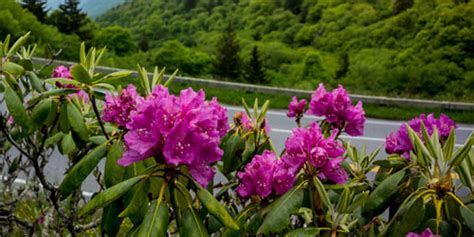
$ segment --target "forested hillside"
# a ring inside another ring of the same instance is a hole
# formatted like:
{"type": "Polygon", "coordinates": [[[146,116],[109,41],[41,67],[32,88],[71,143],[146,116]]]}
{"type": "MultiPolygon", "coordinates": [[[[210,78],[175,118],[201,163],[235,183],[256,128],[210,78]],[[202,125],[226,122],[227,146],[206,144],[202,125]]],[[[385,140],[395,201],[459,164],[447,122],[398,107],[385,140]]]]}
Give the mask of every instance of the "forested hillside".
{"type": "Polygon", "coordinates": [[[266,83],[270,85],[311,89],[321,82],[334,86],[341,82],[352,92],[371,94],[474,101],[474,3],[466,0],[395,0],[353,0],[349,1],[335,0],[186,0],[176,1],[154,0],[129,0],[124,4],[112,9],[97,19],[103,26],[118,25],[130,28],[140,52],[129,51],[126,57],[109,59],[109,63],[120,66],[122,62],[133,59],[147,65],[166,66],[171,69],[180,68],[182,73],[195,76],[211,77],[219,57],[218,50],[223,32],[230,24],[235,30],[240,47],[239,55],[241,76],[233,80],[245,80],[245,66],[250,61],[252,49],[257,48],[265,70],[266,83]]]}
{"type": "Polygon", "coordinates": [[[48,25],[39,21],[33,14],[28,11],[23,9],[15,0],[0,0],[0,39],[4,39],[9,34],[12,36],[13,40],[28,32],[31,32],[30,42],[36,43],[38,47],[36,48],[37,55],[48,56],[62,49],[61,57],[67,59],[77,58],[80,41],[79,37],[75,35],[68,35],[60,33],[56,27],[52,25],[48,25]]]}
{"type": "MultiPolygon", "coordinates": [[[[80,2],[80,6],[83,11],[87,13],[90,17],[94,18],[103,13],[109,9],[120,4],[121,3],[125,1],[126,0],[83,0],[81,1],[80,2]]],[[[64,2],[64,0],[47,0],[47,6],[52,9],[56,9],[58,8],[60,4],[64,2]]]]}

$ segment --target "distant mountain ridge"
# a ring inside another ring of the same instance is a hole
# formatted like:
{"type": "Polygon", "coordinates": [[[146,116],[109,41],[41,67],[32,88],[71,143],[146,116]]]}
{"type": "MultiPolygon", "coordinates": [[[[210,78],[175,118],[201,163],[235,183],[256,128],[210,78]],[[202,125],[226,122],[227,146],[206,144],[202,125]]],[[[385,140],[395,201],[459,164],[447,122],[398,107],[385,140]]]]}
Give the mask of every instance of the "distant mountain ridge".
{"type": "MultiPolygon", "coordinates": [[[[81,7],[83,11],[87,12],[90,17],[94,18],[100,15],[110,9],[126,1],[124,0],[81,0],[80,3],[80,7],[81,7]]],[[[58,8],[60,4],[64,2],[66,0],[48,0],[47,5],[50,9],[54,9],[58,8]]]]}

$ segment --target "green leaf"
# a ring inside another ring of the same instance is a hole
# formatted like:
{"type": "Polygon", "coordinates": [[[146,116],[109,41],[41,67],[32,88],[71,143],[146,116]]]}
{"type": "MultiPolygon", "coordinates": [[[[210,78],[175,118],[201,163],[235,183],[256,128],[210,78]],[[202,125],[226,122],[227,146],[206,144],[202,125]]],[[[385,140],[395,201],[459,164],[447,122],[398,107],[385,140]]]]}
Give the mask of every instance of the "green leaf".
{"type": "Polygon", "coordinates": [[[301,207],[303,200],[304,195],[304,191],[301,189],[301,185],[294,187],[284,195],[277,199],[273,205],[272,208],[266,217],[264,221],[258,230],[257,234],[278,233],[287,227],[290,223],[290,215],[295,212],[301,207]]]}
{"type": "Polygon", "coordinates": [[[230,215],[227,211],[222,205],[222,204],[217,201],[213,195],[205,189],[203,188],[199,185],[199,189],[197,192],[197,196],[209,212],[209,213],[215,217],[225,226],[231,229],[235,230],[239,230],[239,227],[234,221],[230,215]]]}
{"type": "Polygon", "coordinates": [[[29,32],[19,38],[18,39],[11,47],[8,52],[6,57],[13,56],[21,46],[25,44],[31,33],[32,32],[29,32]]]}
{"type": "Polygon", "coordinates": [[[105,164],[104,173],[104,183],[106,187],[110,187],[122,181],[124,177],[125,173],[125,168],[118,165],[117,162],[122,156],[123,154],[124,145],[122,140],[118,140],[111,146],[108,152],[105,164]]]}
{"type": "Polygon", "coordinates": [[[78,90],[76,89],[72,89],[68,88],[70,89],[55,89],[44,92],[38,95],[31,98],[28,102],[28,104],[32,105],[37,103],[39,101],[47,97],[54,96],[62,96],[67,95],[78,92],[78,90]]]}
{"type": "Polygon", "coordinates": [[[93,83],[93,84],[104,83],[110,83],[110,82],[118,79],[122,79],[122,78],[130,76],[132,73],[132,71],[117,71],[119,72],[114,72],[109,74],[98,80],[93,83]]]}
{"type": "Polygon", "coordinates": [[[63,136],[61,142],[61,149],[63,154],[68,155],[72,153],[76,148],[76,146],[72,135],[70,131],[69,133],[63,136]]]}
{"type": "Polygon", "coordinates": [[[5,72],[9,73],[13,75],[18,76],[22,75],[24,71],[24,69],[21,65],[11,62],[7,62],[3,64],[2,70],[5,72]]]}
{"type": "Polygon", "coordinates": [[[267,112],[269,108],[270,102],[269,100],[266,100],[261,109],[260,115],[259,116],[257,120],[257,123],[260,125],[264,120],[267,112]]]}
{"type": "Polygon", "coordinates": [[[109,188],[98,194],[82,208],[79,210],[78,215],[82,216],[94,210],[105,207],[120,197],[133,187],[135,184],[146,176],[139,176],[124,181],[109,188]]]}
{"type": "Polygon", "coordinates": [[[449,135],[444,145],[443,150],[443,155],[446,160],[451,160],[454,151],[455,143],[455,135],[454,126],[451,130],[449,135]]]}
{"type": "Polygon", "coordinates": [[[82,84],[78,81],[65,78],[50,78],[45,80],[45,83],[52,84],[60,83],[66,85],[73,85],[78,86],[82,84]]]}
{"type": "Polygon", "coordinates": [[[81,112],[80,111],[74,104],[68,102],[67,107],[67,115],[68,121],[74,131],[78,133],[80,137],[83,141],[87,141],[89,136],[89,133],[83,117],[81,112]]]}
{"type": "Polygon", "coordinates": [[[64,100],[61,104],[60,108],[59,117],[59,129],[64,133],[69,133],[70,127],[70,125],[68,119],[67,107],[68,103],[65,101],[64,100]]]}
{"type": "Polygon", "coordinates": [[[466,206],[461,206],[460,209],[461,216],[462,216],[467,227],[472,231],[474,231],[474,212],[466,206]]]}
{"type": "Polygon", "coordinates": [[[52,146],[56,144],[63,138],[64,134],[62,132],[58,132],[56,133],[52,136],[50,136],[50,137],[46,139],[44,146],[47,147],[52,146]]]}
{"type": "Polygon", "coordinates": [[[70,72],[72,76],[74,79],[75,80],[83,83],[89,85],[91,84],[91,77],[85,67],[80,64],[75,64],[77,65],[72,66],[70,70],[70,72]]]}
{"type": "Polygon", "coordinates": [[[143,236],[147,237],[156,236],[167,236],[167,232],[169,221],[169,212],[167,204],[161,200],[153,200],[151,204],[148,209],[138,233],[138,236],[143,236]]]}
{"type": "Polygon", "coordinates": [[[235,133],[230,136],[225,143],[223,148],[224,152],[224,154],[222,158],[224,170],[224,173],[228,173],[235,169],[239,167],[234,167],[235,161],[235,160],[239,158],[236,157],[236,152],[240,146],[240,141],[241,139],[239,134],[235,133]]]}
{"type": "Polygon", "coordinates": [[[137,184],[135,188],[133,188],[137,190],[134,192],[132,197],[125,210],[122,211],[119,216],[120,218],[126,217],[133,216],[137,214],[141,214],[141,211],[147,206],[148,200],[148,194],[150,183],[148,179],[142,181],[138,184],[137,184]]]}
{"type": "Polygon", "coordinates": [[[115,87],[113,85],[105,83],[97,83],[99,84],[95,84],[94,87],[97,88],[102,88],[112,92],[116,91],[115,87]]]}
{"type": "Polygon", "coordinates": [[[107,150],[107,144],[102,144],[94,149],[86,155],[76,164],[70,170],[65,177],[59,188],[61,195],[61,199],[64,199],[70,195],[74,190],[79,189],[82,183],[93,170],[104,156],[107,150]]]}
{"type": "Polygon", "coordinates": [[[382,181],[372,192],[369,196],[362,210],[362,213],[369,213],[376,212],[375,214],[379,214],[378,212],[383,211],[385,206],[390,200],[398,191],[398,187],[399,183],[403,180],[405,174],[405,170],[401,170],[382,181]]]}
{"type": "Polygon", "coordinates": [[[5,89],[4,97],[8,110],[16,123],[22,126],[27,130],[30,126],[30,120],[27,115],[25,109],[21,100],[15,92],[7,86],[5,89]]]}
{"type": "Polygon", "coordinates": [[[29,71],[25,74],[28,76],[31,85],[36,91],[41,93],[45,91],[44,87],[42,83],[35,73],[29,71]]]}
{"type": "Polygon", "coordinates": [[[52,101],[49,99],[47,99],[40,102],[33,108],[32,115],[31,117],[36,126],[40,127],[41,126],[45,123],[50,113],[50,112],[52,105],[52,101]]]}
{"type": "Polygon", "coordinates": [[[470,151],[471,151],[474,141],[474,133],[471,133],[464,145],[461,149],[458,149],[454,155],[454,156],[449,165],[450,167],[451,168],[456,167],[468,156],[470,151]]]}
{"type": "Polygon", "coordinates": [[[93,144],[100,145],[106,142],[107,142],[107,138],[106,137],[102,135],[97,135],[99,136],[93,136],[89,138],[89,141],[93,143],[93,144]]]}
{"type": "Polygon", "coordinates": [[[425,213],[426,209],[424,203],[423,198],[418,198],[411,202],[410,201],[410,205],[402,206],[395,216],[390,222],[387,227],[388,236],[406,236],[407,233],[415,229],[422,223],[425,218],[425,213]]]}
{"type": "Polygon", "coordinates": [[[320,228],[310,227],[308,228],[304,228],[296,229],[285,234],[285,237],[311,237],[318,236],[320,232],[320,228]]]}
{"type": "Polygon", "coordinates": [[[104,233],[108,236],[116,236],[119,231],[121,223],[122,223],[123,219],[118,217],[119,214],[123,208],[122,206],[122,202],[119,198],[106,207],[104,207],[101,220],[101,227],[104,233]]]}
{"type": "Polygon", "coordinates": [[[164,86],[167,87],[173,82],[176,76],[179,71],[177,68],[172,75],[165,81],[164,86]]]}
{"type": "Polygon", "coordinates": [[[472,176],[471,170],[468,163],[468,159],[464,159],[457,168],[457,170],[456,170],[462,183],[471,190],[474,190],[474,186],[472,176]]]}
{"type": "Polygon", "coordinates": [[[321,201],[324,205],[330,212],[330,213],[334,213],[334,211],[333,206],[331,202],[328,194],[326,191],[326,190],[321,182],[317,176],[314,176],[313,180],[314,184],[315,187],[318,193],[321,200],[321,201]]]}
{"type": "Polygon", "coordinates": [[[85,42],[82,42],[80,46],[80,62],[81,64],[85,64],[86,60],[86,55],[85,42]]]}
{"type": "Polygon", "coordinates": [[[202,221],[195,211],[194,208],[191,207],[186,209],[183,215],[180,220],[180,227],[179,232],[181,237],[204,237],[209,236],[209,235],[202,221]]]}

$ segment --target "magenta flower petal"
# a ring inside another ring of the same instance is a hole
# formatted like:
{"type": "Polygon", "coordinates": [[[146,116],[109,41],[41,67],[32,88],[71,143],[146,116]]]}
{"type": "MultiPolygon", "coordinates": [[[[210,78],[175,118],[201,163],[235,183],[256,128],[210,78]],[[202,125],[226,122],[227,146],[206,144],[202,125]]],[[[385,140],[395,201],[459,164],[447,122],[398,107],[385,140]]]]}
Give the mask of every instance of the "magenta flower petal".
{"type": "Polygon", "coordinates": [[[293,95],[292,100],[288,106],[288,109],[287,116],[291,118],[292,117],[301,117],[304,113],[304,112],[307,102],[305,99],[298,100],[296,96],[294,96],[293,95]]]}
{"type": "Polygon", "coordinates": [[[440,237],[440,235],[437,235],[433,234],[430,228],[425,229],[422,233],[418,234],[413,232],[411,232],[406,235],[406,237],[440,237]]]}
{"type": "Polygon", "coordinates": [[[329,93],[321,83],[312,96],[309,107],[308,114],[325,117],[327,122],[331,124],[332,129],[338,129],[343,131],[352,136],[359,136],[363,135],[365,120],[365,112],[362,107],[362,103],[358,101],[357,105],[353,106],[350,98],[346,90],[341,85],[337,88],[330,92],[329,93]]]}
{"type": "Polygon", "coordinates": [[[365,112],[362,107],[362,102],[359,101],[357,105],[356,106],[352,106],[347,110],[346,117],[346,125],[344,129],[344,131],[348,134],[352,136],[362,136],[364,133],[365,116],[365,112]]]}
{"type": "MultiPolygon", "coordinates": [[[[439,132],[440,140],[442,142],[446,140],[449,135],[451,129],[456,128],[456,124],[447,115],[441,114],[440,118],[436,119],[432,113],[427,116],[421,114],[420,116],[409,121],[408,122],[409,125],[420,138],[424,142],[424,138],[422,132],[422,122],[425,126],[429,136],[433,135],[432,134],[436,128],[439,132]]],[[[397,132],[389,134],[386,139],[385,145],[385,149],[388,154],[399,154],[404,157],[408,159],[410,156],[410,152],[413,148],[408,134],[408,130],[405,124],[402,124],[397,132]]]]}
{"type": "Polygon", "coordinates": [[[325,139],[319,127],[319,126],[316,122],[312,122],[308,128],[300,128],[294,129],[291,136],[286,140],[285,145],[286,153],[283,155],[282,162],[288,165],[289,169],[294,173],[297,174],[306,162],[315,168],[316,171],[322,178],[330,180],[337,183],[343,183],[348,179],[348,175],[340,165],[343,159],[342,156],[345,151],[343,146],[335,140],[336,133],[325,139]]]}
{"type": "Polygon", "coordinates": [[[204,91],[195,92],[191,88],[181,91],[179,98],[170,94],[166,88],[158,84],[146,99],[139,97],[134,87],[129,87],[119,96],[115,97],[109,96],[106,102],[110,110],[106,116],[106,120],[124,124],[128,130],[124,137],[127,150],[118,162],[121,165],[126,166],[138,161],[153,157],[159,162],[172,166],[179,166],[184,165],[188,167],[190,173],[201,185],[206,186],[213,177],[215,173],[211,165],[221,159],[223,152],[219,147],[220,139],[225,136],[229,128],[226,113],[226,109],[219,105],[216,98],[209,102],[205,100],[204,91]]]}
{"type": "Polygon", "coordinates": [[[132,113],[136,112],[137,105],[143,103],[144,99],[137,92],[135,86],[130,84],[126,89],[122,91],[120,95],[116,96],[109,94],[106,95],[103,116],[104,121],[118,124],[120,126],[125,127],[130,120],[132,115],[132,113]]]}

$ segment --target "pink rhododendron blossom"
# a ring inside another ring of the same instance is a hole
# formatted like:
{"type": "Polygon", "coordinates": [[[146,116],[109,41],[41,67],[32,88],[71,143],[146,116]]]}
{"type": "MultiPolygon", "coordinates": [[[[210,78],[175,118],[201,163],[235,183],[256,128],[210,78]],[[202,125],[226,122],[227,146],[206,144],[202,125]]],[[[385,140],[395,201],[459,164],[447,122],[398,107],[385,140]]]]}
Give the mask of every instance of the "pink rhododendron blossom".
{"type": "Polygon", "coordinates": [[[345,151],[342,145],[335,140],[336,130],[331,137],[325,138],[321,131],[319,126],[316,122],[312,122],[308,128],[298,128],[294,129],[291,136],[286,140],[285,145],[286,153],[282,156],[282,161],[288,165],[292,171],[298,173],[305,163],[307,163],[314,167],[317,173],[321,178],[328,179],[336,183],[343,183],[349,178],[346,172],[340,165],[343,161],[342,156],[345,151]]]}
{"type": "MultiPolygon", "coordinates": [[[[52,75],[53,78],[61,78],[70,79],[72,80],[73,78],[68,68],[64,66],[58,66],[53,70],[52,75]]],[[[57,82],[56,81],[56,86],[62,88],[76,88],[76,86],[72,84],[64,84],[57,82]]]]}
{"type": "Polygon", "coordinates": [[[14,120],[12,116],[9,116],[7,120],[6,125],[10,126],[14,124],[14,120]]]}
{"type": "Polygon", "coordinates": [[[130,120],[132,113],[135,112],[137,105],[143,102],[145,100],[137,92],[135,86],[130,84],[126,89],[122,90],[121,94],[117,96],[111,95],[110,93],[106,94],[103,116],[104,121],[118,124],[120,126],[125,127],[130,120]]]}
{"type": "Polygon", "coordinates": [[[220,160],[224,152],[219,147],[220,140],[227,132],[229,128],[227,120],[226,109],[219,105],[216,99],[206,102],[204,91],[195,92],[191,88],[181,91],[179,97],[169,93],[166,87],[159,85],[154,88],[151,95],[142,102],[139,98],[136,107],[136,111],[130,114],[131,120],[125,125],[129,131],[125,134],[124,138],[127,149],[123,156],[118,162],[121,166],[127,166],[135,162],[152,157],[165,164],[174,166],[187,165],[190,173],[201,185],[206,186],[213,177],[215,172],[209,165],[220,160]]]}
{"type": "Polygon", "coordinates": [[[63,78],[72,79],[72,77],[68,68],[62,65],[55,68],[52,73],[52,77],[57,78],[63,78]]]}
{"type": "Polygon", "coordinates": [[[273,190],[276,194],[280,195],[288,191],[292,187],[295,180],[295,175],[283,161],[277,159],[275,153],[265,150],[262,155],[256,155],[248,165],[246,166],[244,171],[236,173],[240,183],[236,190],[240,197],[246,198],[255,195],[259,196],[262,198],[269,196],[273,190]]]}
{"type": "Polygon", "coordinates": [[[365,113],[362,107],[362,103],[358,101],[357,105],[353,106],[350,98],[346,90],[340,85],[330,93],[326,90],[322,83],[321,83],[311,98],[309,109],[307,113],[311,115],[324,116],[329,124],[330,123],[333,128],[341,130],[352,136],[363,136],[365,119],[365,113]]]}
{"type": "MultiPolygon", "coordinates": [[[[423,142],[422,125],[421,127],[422,121],[425,126],[427,131],[430,136],[433,134],[435,127],[439,132],[440,140],[443,141],[448,137],[451,130],[452,129],[457,127],[453,120],[451,120],[447,115],[441,114],[439,119],[435,118],[433,113],[426,116],[425,114],[421,114],[418,118],[415,118],[409,121],[408,124],[417,134],[423,142]]],[[[388,154],[399,154],[404,157],[408,159],[410,156],[410,152],[413,148],[408,134],[408,130],[405,124],[402,124],[397,132],[393,132],[388,135],[386,139],[385,145],[385,149],[388,154]]]]}
{"type": "Polygon", "coordinates": [[[348,110],[346,114],[346,125],[344,129],[344,131],[348,134],[352,136],[362,136],[364,131],[365,116],[365,112],[362,107],[362,102],[359,101],[356,106],[351,106],[348,110]]]}
{"type": "Polygon", "coordinates": [[[419,234],[412,232],[409,233],[405,236],[408,237],[440,237],[440,235],[437,235],[433,234],[430,228],[425,229],[423,232],[422,232],[419,234]]]}
{"type": "Polygon", "coordinates": [[[296,96],[293,96],[292,100],[288,106],[288,109],[287,116],[291,118],[294,117],[302,117],[304,113],[304,112],[307,102],[305,99],[298,100],[296,96]]]}

